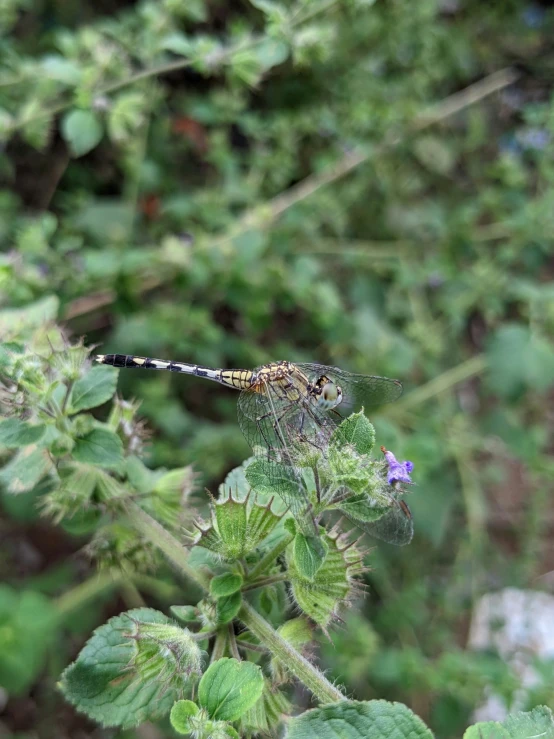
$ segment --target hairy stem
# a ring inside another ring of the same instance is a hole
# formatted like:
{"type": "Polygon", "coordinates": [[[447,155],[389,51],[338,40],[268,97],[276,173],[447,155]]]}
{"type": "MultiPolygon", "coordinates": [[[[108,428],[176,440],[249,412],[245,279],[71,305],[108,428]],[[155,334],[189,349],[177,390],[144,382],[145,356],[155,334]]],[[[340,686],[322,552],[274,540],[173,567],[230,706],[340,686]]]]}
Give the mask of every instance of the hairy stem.
{"type": "Polygon", "coordinates": [[[227,645],[227,639],[228,635],[227,630],[224,629],[217,632],[210,660],[210,664],[224,657],[227,645]]]}
{"type": "Polygon", "coordinates": [[[84,606],[88,601],[93,600],[101,593],[119,586],[126,576],[123,572],[114,571],[101,573],[69,590],[58,598],[55,603],[58,613],[64,616],[84,606]]]}
{"type": "Polygon", "coordinates": [[[238,649],[237,642],[235,634],[232,623],[228,623],[228,641],[230,649],[232,655],[237,661],[241,661],[241,657],[238,649]]]}
{"type": "Polygon", "coordinates": [[[299,680],[323,703],[328,703],[345,700],[345,696],[336,687],[330,683],[318,669],[299,653],[247,602],[244,601],[238,616],[245,625],[269,650],[272,655],[279,658],[291,673],[299,680]]]}
{"type": "Polygon", "coordinates": [[[165,529],[154,519],[133,502],[129,502],[126,509],[131,523],[145,536],[153,543],[189,578],[205,589],[209,588],[209,578],[201,570],[190,567],[188,560],[188,554],[185,548],[165,529]]]}
{"type": "MultiPolygon", "coordinates": [[[[322,673],[295,649],[247,602],[243,603],[238,617],[269,651],[281,659],[291,673],[300,681],[323,703],[333,702],[345,699],[342,693],[326,679],[322,673]]],[[[203,573],[189,566],[187,552],[168,531],[135,504],[129,502],[127,509],[130,520],[141,533],[160,548],[173,563],[188,577],[206,590],[209,586],[209,578],[203,573]]],[[[218,632],[212,654],[212,661],[222,656],[226,648],[228,633],[218,632]]],[[[281,551],[291,542],[292,535],[280,543],[281,551]]],[[[275,553],[278,547],[274,547],[264,558],[269,562],[268,555],[273,554],[273,560],[280,552],[275,553]]]]}
{"type": "Polygon", "coordinates": [[[259,579],[248,584],[242,588],[242,592],[253,590],[261,587],[268,586],[281,582],[285,582],[288,578],[289,579],[287,574],[283,573],[259,579]]]}

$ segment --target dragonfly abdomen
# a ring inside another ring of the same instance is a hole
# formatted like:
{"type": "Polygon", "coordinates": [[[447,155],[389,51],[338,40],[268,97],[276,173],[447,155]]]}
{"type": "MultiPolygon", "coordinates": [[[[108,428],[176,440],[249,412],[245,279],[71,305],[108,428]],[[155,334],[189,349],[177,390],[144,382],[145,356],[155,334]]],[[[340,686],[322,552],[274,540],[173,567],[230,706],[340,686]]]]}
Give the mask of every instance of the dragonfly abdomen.
{"type": "Polygon", "coordinates": [[[254,374],[252,371],[239,369],[231,370],[214,369],[206,367],[179,362],[131,355],[114,354],[96,355],[96,361],[102,364],[124,368],[136,368],[171,371],[200,377],[212,380],[236,389],[245,389],[251,386],[254,374]]]}

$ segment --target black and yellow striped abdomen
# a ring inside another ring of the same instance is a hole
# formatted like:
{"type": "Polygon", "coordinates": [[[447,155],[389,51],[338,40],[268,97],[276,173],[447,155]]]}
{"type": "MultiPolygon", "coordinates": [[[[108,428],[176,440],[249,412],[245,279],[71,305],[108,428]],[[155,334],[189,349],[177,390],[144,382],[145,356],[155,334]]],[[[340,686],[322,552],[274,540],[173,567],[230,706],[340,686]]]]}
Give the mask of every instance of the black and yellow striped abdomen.
{"type": "Polygon", "coordinates": [[[202,366],[173,361],[130,355],[112,354],[97,355],[96,362],[122,368],[135,368],[159,370],[163,370],[197,376],[212,380],[239,390],[250,388],[255,380],[255,374],[252,370],[236,369],[227,370],[219,369],[214,369],[202,366]]]}

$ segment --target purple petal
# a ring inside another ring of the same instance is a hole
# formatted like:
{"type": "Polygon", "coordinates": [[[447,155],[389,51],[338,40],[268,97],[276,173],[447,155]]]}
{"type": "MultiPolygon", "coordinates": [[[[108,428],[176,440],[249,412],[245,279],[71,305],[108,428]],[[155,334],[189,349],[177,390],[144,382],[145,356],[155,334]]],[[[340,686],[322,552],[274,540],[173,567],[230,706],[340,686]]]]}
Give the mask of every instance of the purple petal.
{"type": "Polygon", "coordinates": [[[386,460],[389,468],[387,477],[388,483],[392,485],[397,482],[411,483],[412,482],[410,474],[413,470],[414,466],[412,462],[407,460],[403,462],[398,462],[393,453],[382,448],[386,460]]]}

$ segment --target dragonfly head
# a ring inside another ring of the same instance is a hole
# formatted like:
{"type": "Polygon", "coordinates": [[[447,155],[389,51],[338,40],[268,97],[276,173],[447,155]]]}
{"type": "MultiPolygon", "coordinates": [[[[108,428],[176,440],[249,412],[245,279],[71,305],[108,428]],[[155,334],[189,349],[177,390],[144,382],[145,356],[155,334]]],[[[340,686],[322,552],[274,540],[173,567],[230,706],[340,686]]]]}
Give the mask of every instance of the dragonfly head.
{"type": "Polygon", "coordinates": [[[316,385],[319,390],[318,399],[318,406],[324,410],[331,410],[340,404],[342,400],[342,391],[341,387],[328,377],[322,375],[317,382],[316,385]]]}

